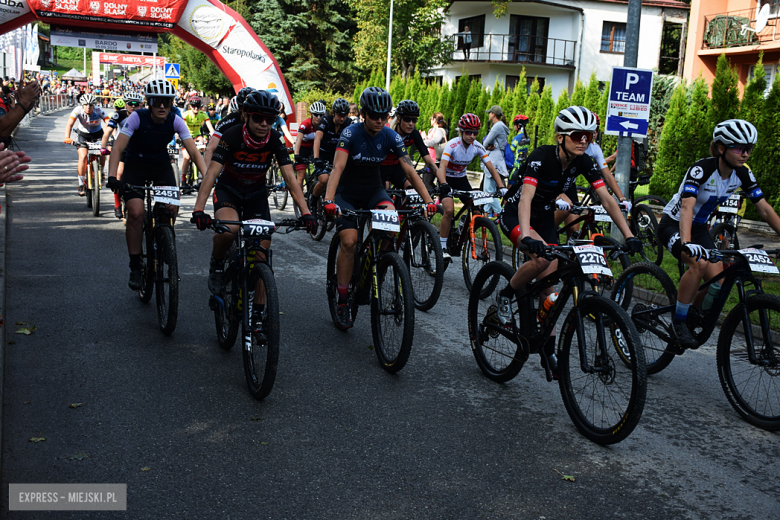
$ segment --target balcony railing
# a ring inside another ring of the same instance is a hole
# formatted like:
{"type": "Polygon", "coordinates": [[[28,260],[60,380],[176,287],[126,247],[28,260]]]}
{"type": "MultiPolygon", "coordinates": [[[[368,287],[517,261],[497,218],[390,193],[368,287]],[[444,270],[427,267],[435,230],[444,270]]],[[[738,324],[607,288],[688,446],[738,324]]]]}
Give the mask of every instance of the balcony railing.
{"type": "Polygon", "coordinates": [[[447,38],[452,44],[450,59],[454,61],[478,61],[501,62],[555,66],[573,68],[576,50],[576,41],[517,34],[477,34],[471,33],[472,42],[470,50],[465,49],[462,35],[452,35],[447,38]]]}
{"type": "Polygon", "coordinates": [[[772,4],[767,26],[759,32],[755,31],[757,8],[734,11],[712,15],[705,17],[705,30],[701,49],[716,49],[757,45],[780,40],[780,31],[778,31],[778,4],[772,4]]]}

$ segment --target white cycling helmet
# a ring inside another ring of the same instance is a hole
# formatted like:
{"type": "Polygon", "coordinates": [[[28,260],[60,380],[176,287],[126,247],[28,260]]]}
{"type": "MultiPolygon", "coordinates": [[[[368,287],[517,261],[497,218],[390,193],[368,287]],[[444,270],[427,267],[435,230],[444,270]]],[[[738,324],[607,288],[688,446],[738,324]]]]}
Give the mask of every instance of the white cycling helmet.
{"type": "Polygon", "coordinates": [[[82,95],[80,100],[80,104],[83,105],[93,105],[96,103],[96,99],[94,95],[87,93],[83,95],[82,95]]]}
{"type": "Polygon", "coordinates": [[[586,108],[581,106],[571,106],[560,111],[554,122],[555,132],[560,133],[567,133],[575,131],[588,131],[592,132],[597,130],[598,124],[596,118],[592,112],[586,108]]]}
{"type": "Polygon", "coordinates": [[[757,131],[753,124],[747,121],[739,119],[730,119],[717,124],[713,133],[713,141],[721,143],[727,146],[734,145],[754,145],[757,141],[757,131]]]}
{"type": "Polygon", "coordinates": [[[142,95],[136,92],[129,92],[125,94],[123,98],[125,102],[130,102],[132,101],[141,103],[145,100],[144,99],[142,95]]]}
{"type": "Polygon", "coordinates": [[[326,108],[324,104],[318,101],[311,104],[309,108],[311,115],[316,116],[323,116],[326,112],[326,108]]]}
{"type": "Polygon", "coordinates": [[[231,100],[229,104],[229,113],[238,112],[239,110],[237,98],[237,96],[234,96],[231,100]]]}
{"type": "Polygon", "coordinates": [[[166,98],[176,98],[176,91],[172,84],[165,80],[160,79],[150,81],[145,87],[144,93],[147,98],[151,97],[166,98]]]}

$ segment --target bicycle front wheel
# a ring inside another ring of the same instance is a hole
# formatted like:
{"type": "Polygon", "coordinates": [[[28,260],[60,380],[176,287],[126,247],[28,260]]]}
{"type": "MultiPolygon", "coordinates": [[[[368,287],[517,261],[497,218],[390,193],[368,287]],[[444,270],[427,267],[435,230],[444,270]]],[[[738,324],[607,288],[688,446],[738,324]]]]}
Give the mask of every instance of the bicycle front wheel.
{"type": "Polygon", "coordinates": [[[746,304],[736,305],[724,320],[718,340],[717,353],[718,376],[725,394],[731,405],[747,422],[768,431],[780,431],[780,297],[762,294],[749,297],[746,304]],[[755,359],[750,360],[748,344],[751,335],[755,359]],[[743,313],[746,309],[749,320],[749,330],[751,334],[746,334],[745,319],[743,313]]]}
{"type": "Polygon", "coordinates": [[[93,159],[90,163],[91,172],[89,172],[92,178],[92,191],[91,189],[92,210],[93,216],[98,217],[100,213],[100,199],[101,173],[100,164],[98,159],[93,159]]]}
{"type": "Polygon", "coordinates": [[[713,227],[710,232],[710,235],[717,249],[725,250],[726,249],[739,250],[739,243],[735,227],[731,223],[725,222],[721,222],[713,227]]]}
{"type": "Polygon", "coordinates": [[[377,262],[376,289],[375,296],[371,300],[371,319],[374,348],[380,363],[385,370],[395,374],[405,366],[411,351],[414,332],[414,297],[410,276],[400,256],[392,252],[383,253],[377,262]]]}
{"type": "Polygon", "coordinates": [[[657,218],[651,209],[647,206],[643,204],[637,204],[632,209],[631,230],[635,237],[642,241],[644,248],[642,256],[645,261],[653,262],[660,267],[663,259],[664,249],[660,244],[657,231],[658,225],[657,218]]]}
{"type": "Polygon", "coordinates": [[[558,347],[558,371],[561,395],[568,413],[577,428],[585,437],[598,444],[613,444],[624,440],[636,427],[641,417],[646,398],[647,373],[639,336],[628,315],[613,301],[594,295],[586,298],[580,302],[580,306],[572,308],[564,323],[558,347]],[[628,351],[631,361],[628,365],[620,361],[617,351],[628,351]],[[583,319],[586,311],[590,319],[583,319]]]}
{"type": "MultiPolygon", "coordinates": [[[[473,282],[479,270],[490,261],[501,261],[503,257],[503,249],[499,231],[495,223],[486,217],[475,217],[474,222],[474,240],[467,236],[462,257],[462,266],[464,279],[467,289],[471,290],[473,282]]],[[[493,287],[485,286],[482,298],[493,291],[493,287]]]]}
{"type": "Polygon", "coordinates": [[[234,263],[230,260],[236,258],[236,247],[234,243],[226,254],[224,269],[225,290],[223,295],[219,295],[223,303],[216,302],[214,310],[218,343],[222,349],[229,350],[234,344],[237,336],[240,319],[234,300],[238,297],[238,285],[237,274],[234,263]]]}
{"type": "Polygon", "coordinates": [[[420,310],[426,311],[432,308],[438,300],[443,286],[444,270],[443,254],[438,234],[432,224],[427,221],[422,220],[413,223],[408,229],[410,242],[404,250],[404,260],[409,269],[414,293],[415,307],[420,310]]]}
{"type": "Polygon", "coordinates": [[[145,220],[144,227],[144,235],[142,241],[142,259],[143,263],[142,272],[142,286],[137,293],[142,302],[146,303],[150,301],[152,297],[154,289],[155,274],[154,270],[155,256],[154,244],[152,235],[149,229],[151,222],[145,220]]]}
{"type": "Polygon", "coordinates": [[[181,176],[179,167],[177,158],[176,160],[171,160],[171,163],[174,174],[174,176],[176,180],[176,185],[177,187],[181,187],[181,176]]]}
{"type": "MultiPolygon", "coordinates": [[[[274,204],[277,210],[283,210],[286,206],[288,198],[288,193],[287,189],[280,191],[274,191],[273,195],[274,204]]],[[[270,177],[273,185],[277,185],[282,182],[282,178],[278,164],[274,162],[271,167],[270,177]]]]}
{"type": "Polygon", "coordinates": [[[155,278],[157,289],[156,293],[157,299],[158,322],[163,333],[167,335],[172,334],[176,327],[178,310],[178,288],[179,284],[178,273],[177,255],[173,230],[169,227],[165,226],[158,229],[156,238],[157,244],[157,257],[155,278]]]}
{"type": "Polygon", "coordinates": [[[276,376],[278,364],[280,329],[278,295],[274,277],[270,267],[264,263],[257,263],[249,276],[248,285],[251,291],[261,280],[265,296],[265,307],[262,315],[252,317],[252,312],[249,313],[252,323],[245,327],[243,357],[246,380],[251,395],[258,400],[262,400],[271,392],[276,376]]]}

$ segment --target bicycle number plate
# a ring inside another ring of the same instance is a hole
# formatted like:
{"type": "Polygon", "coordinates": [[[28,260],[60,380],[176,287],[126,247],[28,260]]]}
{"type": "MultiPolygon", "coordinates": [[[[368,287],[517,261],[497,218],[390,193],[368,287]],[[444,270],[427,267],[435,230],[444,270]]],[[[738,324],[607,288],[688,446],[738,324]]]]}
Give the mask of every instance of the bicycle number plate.
{"type": "Polygon", "coordinates": [[[583,272],[589,274],[600,274],[612,276],[612,272],[607,262],[602,247],[591,245],[585,245],[583,246],[574,246],[573,249],[583,272]]]}
{"type": "Polygon", "coordinates": [[[611,217],[607,213],[603,206],[591,206],[594,212],[594,220],[600,222],[612,222],[611,217]]]}
{"type": "Polygon", "coordinates": [[[89,153],[89,155],[100,155],[101,146],[101,142],[87,142],[89,153]]]}
{"type": "Polygon", "coordinates": [[[742,198],[737,194],[732,194],[724,203],[720,205],[719,212],[731,214],[735,214],[739,211],[741,204],[742,198]]]}
{"type": "Polygon", "coordinates": [[[271,235],[275,230],[275,223],[273,222],[261,219],[251,219],[253,220],[242,221],[243,230],[245,235],[254,236],[264,236],[271,235]]]}
{"type": "Polygon", "coordinates": [[[395,210],[371,210],[372,216],[372,230],[381,230],[393,232],[400,232],[400,226],[398,214],[395,210]]]}
{"type": "Polygon", "coordinates": [[[154,203],[160,203],[178,206],[181,206],[179,188],[176,186],[154,186],[154,190],[153,195],[154,199],[154,203]]]}
{"type": "Polygon", "coordinates": [[[422,197],[418,194],[416,190],[412,189],[408,189],[405,191],[406,195],[406,204],[410,206],[418,206],[424,204],[422,197]]]}
{"type": "Polygon", "coordinates": [[[765,251],[751,248],[752,249],[742,249],[738,251],[747,261],[752,272],[776,274],[780,274],[780,271],[765,251]]]}
{"type": "Polygon", "coordinates": [[[493,201],[493,196],[485,192],[481,191],[472,191],[473,204],[477,206],[488,204],[493,201]]]}

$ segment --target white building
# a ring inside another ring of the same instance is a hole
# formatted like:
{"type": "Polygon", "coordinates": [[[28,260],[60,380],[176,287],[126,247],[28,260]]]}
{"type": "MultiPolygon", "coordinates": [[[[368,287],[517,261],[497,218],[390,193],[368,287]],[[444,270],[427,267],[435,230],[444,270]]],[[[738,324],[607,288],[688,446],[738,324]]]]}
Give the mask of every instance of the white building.
{"type": "MultiPolygon", "coordinates": [[[[453,0],[441,29],[443,37],[451,41],[453,46],[452,62],[430,72],[431,76],[440,77],[447,84],[464,74],[479,77],[483,84],[491,89],[497,79],[507,87],[517,84],[521,67],[525,67],[528,87],[535,76],[539,78],[541,86],[550,85],[555,99],[564,87],[571,93],[578,77],[586,82],[594,70],[599,81],[610,81],[612,66],[623,66],[628,1],[623,0],[514,0],[508,4],[508,13],[497,20],[490,1],[463,1],[453,0]],[[458,35],[468,26],[472,40],[470,50],[464,49],[464,38],[458,35]]],[[[678,73],[680,56],[661,57],[662,39],[666,48],[680,49],[680,30],[687,23],[689,5],[676,0],[643,0],[640,28],[638,67],[658,70],[660,64],[666,72],[678,73]]]]}

